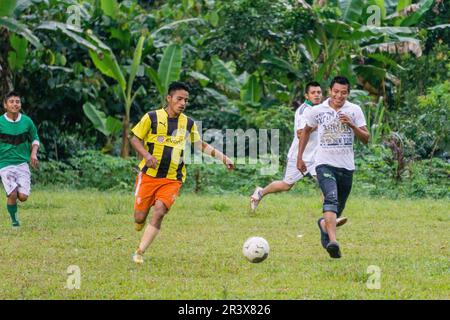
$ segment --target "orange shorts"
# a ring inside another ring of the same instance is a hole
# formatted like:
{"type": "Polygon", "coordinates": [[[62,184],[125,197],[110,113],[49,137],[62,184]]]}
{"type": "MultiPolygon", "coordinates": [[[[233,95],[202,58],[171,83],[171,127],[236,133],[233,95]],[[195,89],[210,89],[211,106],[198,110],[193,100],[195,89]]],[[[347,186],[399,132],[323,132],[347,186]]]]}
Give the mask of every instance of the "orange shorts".
{"type": "Polygon", "coordinates": [[[135,201],[134,208],[137,211],[146,211],[155,204],[156,200],[162,201],[169,210],[175,201],[181,187],[182,183],[181,181],[164,178],[154,178],[144,173],[140,172],[136,179],[135,201]]]}

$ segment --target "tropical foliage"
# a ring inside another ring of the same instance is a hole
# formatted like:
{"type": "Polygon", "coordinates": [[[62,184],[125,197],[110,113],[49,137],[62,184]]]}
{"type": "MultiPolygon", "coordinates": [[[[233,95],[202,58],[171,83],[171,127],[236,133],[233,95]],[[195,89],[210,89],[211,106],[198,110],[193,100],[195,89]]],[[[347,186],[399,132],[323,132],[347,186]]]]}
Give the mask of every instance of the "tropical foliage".
{"type": "MultiPolygon", "coordinates": [[[[450,76],[449,49],[449,5],[442,0],[398,1],[358,0],[310,1],[284,0],[243,0],[231,1],[209,0],[156,1],[78,0],[2,0],[0,12],[0,94],[15,89],[24,94],[24,110],[38,123],[45,159],[68,161],[79,150],[94,149],[125,158],[129,156],[128,135],[131,127],[146,112],[163,104],[168,84],[175,80],[185,81],[192,87],[191,102],[187,112],[196,119],[203,121],[203,129],[250,128],[280,128],[280,153],[285,155],[292,136],[293,107],[301,99],[306,81],[317,80],[326,88],[331,78],[338,74],[348,76],[353,86],[351,99],[363,105],[372,137],[369,149],[358,146],[359,155],[369,154],[379,147],[390,148],[392,159],[403,169],[409,162],[436,157],[448,159],[448,82],[444,82],[450,76]]],[[[395,177],[402,179],[401,169],[395,177]]]]}

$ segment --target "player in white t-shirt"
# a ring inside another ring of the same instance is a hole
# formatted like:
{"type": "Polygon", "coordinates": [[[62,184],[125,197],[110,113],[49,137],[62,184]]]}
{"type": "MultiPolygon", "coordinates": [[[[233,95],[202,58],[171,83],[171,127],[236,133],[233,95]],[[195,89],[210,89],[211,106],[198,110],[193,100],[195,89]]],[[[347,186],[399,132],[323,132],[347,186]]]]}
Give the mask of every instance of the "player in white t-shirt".
{"type": "Polygon", "coordinates": [[[330,98],[314,108],[309,112],[305,114],[306,123],[299,144],[297,164],[298,169],[304,173],[308,171],[307,162],[307,156],[304,152],[307,146],[309,137],[317,126],[318,144],[315,155],[315,163],[318,181],[324,197],[323,208],[323,218],[319,219],[318,224],[321,234],[321,243],[332,258],[341,258],[340,247],[336,240],[336,230],[337,220],[344,210],[346,201],[351,191],[353,173],[355,169],[353,145],[355,136],[364,143],[368,144],[369,136],[364,115],[360,107],[347,101],[350,90],[350,83],[346,77],[335,77],[331,83],[329,92],[330,98]]]}
{"type": "MultiPolygon", "coordinates": [[[[305,176],[316,176],[314,160],[318,140],[316,131],[311,132],[310,136],[303,155],[307,167],[307,171],[304,174],[297,169],[297,160],[299,140],[302,131],[306,124],[304,114],[317,105],[322,101],[322,91],[319,83],[315,82],[309,82],[305,88],[305,102],[295,111],[294,133],[294,137],[287,156],[287,164],[284,177],[282,181],[274,181],[269,184],[265,188],[257,187],[251,197],[250,202],[252,211],[255,211],[259,203],[265,195],[272,193],[287,191],[291,189],[294,184],[305,176]]],[[[342,225],[347,221],[345,217],[338,220],[338,225],[342,225]]]]}

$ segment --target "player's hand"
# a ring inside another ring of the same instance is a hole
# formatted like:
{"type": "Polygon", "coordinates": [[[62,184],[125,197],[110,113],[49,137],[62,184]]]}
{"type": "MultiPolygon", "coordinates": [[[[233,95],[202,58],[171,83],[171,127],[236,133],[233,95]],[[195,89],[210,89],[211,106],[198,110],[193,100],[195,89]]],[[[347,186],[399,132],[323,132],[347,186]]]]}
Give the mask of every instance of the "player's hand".
{"type": "Polygon", "coordinates": [[[299,171],[303,174],[307,172],[307,168],[305,162],[301,159],[297,159],[297,167],[299,171]]]}
{"type": "Polygon", "coordinates": [[[146,166],[150,168],[156,168],[156,167],[158,163],[157,159],[153,156],[150,154],[149,154],[145,157],[146,161],[146,166]]]}
{"type": "Polygon", "coordinates": [[[349,126],[350,128],[354,128],[354,125],[351,119],[350,118],[350,117],[343,113],[338,113],[340,122],[343,124],[345,124],[349,126]]]}
{"type": "Polygon", "coordinates": [[[39,165],[39,161],[36,154],[32,153],[30,157],[30,162],[32,167],[36,169],[37,169],[38,165],[39,165]]]}
{"type": "Polygon", "coordinates": [[[224,162],[224,164],[227,168],[230,173],[235,167],[234,163],[233,162],[230,158],[226,157],[225,158],[223,164],[224,162]]]}

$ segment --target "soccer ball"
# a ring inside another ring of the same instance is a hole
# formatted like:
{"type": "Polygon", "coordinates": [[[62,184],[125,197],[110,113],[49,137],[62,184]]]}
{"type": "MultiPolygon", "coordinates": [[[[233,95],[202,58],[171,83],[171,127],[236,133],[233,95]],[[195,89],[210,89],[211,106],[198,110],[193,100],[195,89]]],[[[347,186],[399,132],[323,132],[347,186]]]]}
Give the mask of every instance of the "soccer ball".
{"type": "Polygon", "coordinates": [[[270,248],[268,242],[264,238],[260,237],[249,237],[245,242],[243,246],[243,254],[247,260],[253,263],[258,263],[264,261],[268,256],[270,248]]]}

